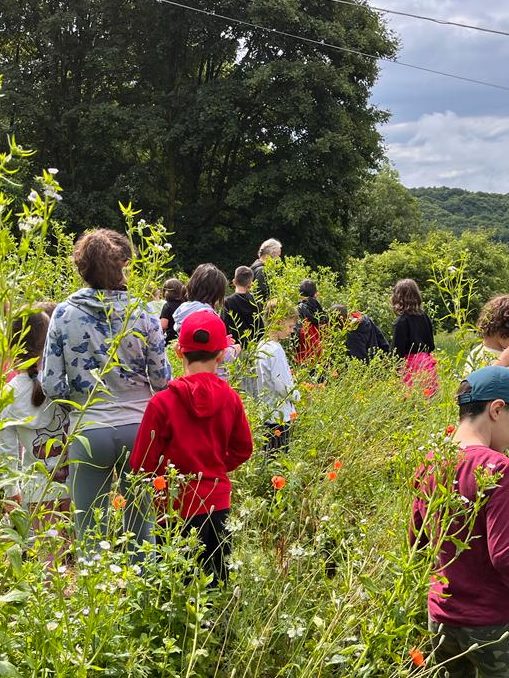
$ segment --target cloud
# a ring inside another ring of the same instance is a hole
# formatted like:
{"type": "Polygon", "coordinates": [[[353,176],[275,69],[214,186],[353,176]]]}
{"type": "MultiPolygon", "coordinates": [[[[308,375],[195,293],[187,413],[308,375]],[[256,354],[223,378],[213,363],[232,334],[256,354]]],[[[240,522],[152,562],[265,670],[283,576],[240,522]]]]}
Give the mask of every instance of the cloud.
{"type": "MultiPolygon", "coordinates": [[[[509,92],[481,86],[384,62],[381,66],[380,79],[372,94],[372,103],[391,112],[391,122],[381,130],[387,141],[389,158],[394,162],[406,185],[443,185],[464,187],[476,190],[509,191],[508,175],[502,162],[509,152],[507,125],[509,110],[509,92]]],[[[398,60],[441,71],[509,86],[509,77],[506,66],[509,60],[509,38],[392,15],[384,15],[389,27],[400,37],[401,45],[398,60]]],[[[494,0],[420,0],[377,0],[375,4],[390,9],[509,31],[509,4],[494,0]]]]}
{"type": "Polygon", "coordinates": [[[386,129],[387,154],[400,172],[404,184],[408,186],[447,186],[502,193],[509,192],[509,167],[507,161],[509,154],[509,116],[491,116],[461,117],[451,111],[444,113],[425,114],[416,121],[388,125],[386,129]]]}

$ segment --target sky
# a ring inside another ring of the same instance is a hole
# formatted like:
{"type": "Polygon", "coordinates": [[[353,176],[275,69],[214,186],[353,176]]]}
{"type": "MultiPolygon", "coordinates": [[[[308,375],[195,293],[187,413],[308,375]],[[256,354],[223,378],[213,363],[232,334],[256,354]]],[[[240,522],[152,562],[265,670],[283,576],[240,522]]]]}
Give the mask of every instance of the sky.
{"type": "MultiPolygon", "coordinates": [[[[403,184],[409,187],[424,186],[446,186],[478,191],[509,193],[509,92],[418,71],[394,64],[382,63],[380,78],[373,91],[372,100],[376,105],[392,113],[389,123],[382,127],[388,157],[400,174],[403,184]]],[[[509,36],[500,36],[403,17],[383,14],[389,26],[400,38],[398,60],[479,80],[489,81],[509,87],[509,36]]],[[[408,12],[480,26],[509,31],[509,2],[500,0],[369,0],[369,4],[389,9],[408,12]]]]}

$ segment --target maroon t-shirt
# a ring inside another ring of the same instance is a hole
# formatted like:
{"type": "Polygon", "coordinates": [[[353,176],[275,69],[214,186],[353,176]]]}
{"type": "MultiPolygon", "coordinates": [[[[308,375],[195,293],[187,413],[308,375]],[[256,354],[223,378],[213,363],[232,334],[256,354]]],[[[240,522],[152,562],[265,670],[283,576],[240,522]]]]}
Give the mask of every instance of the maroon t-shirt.
{"type": "MultiPolygon", "coordinates": [[[[464,501],[474,502],[477,490],[475,469],[482,467],[493,473],[499,472],[503,474],[496,487],[488,492],[489,498],[477,517],[468,550],[463,551],[456,558],[456,548],[450,540],[445,543],[439,557],[440,573],[446,576],[446,581],[432,579],[428,599],[429,616],[436,622],[459,626],[482,626],[509,624],[509,458],[485,446],[471,446],[459,451],[456,473],[457,491],[464,501]]],[[[415,533],[422,525],[426,510],[426,503],[424,497],[414,500],[411,540],[416,541],[415,533]]],[[[433,487],[436,479],[431,474],[425,481],[421,474],[417,481],[426,485],[426,495],[433,487]]],[[[453,528],[454,533],[462,526],[456,524],[453,528]]],[[[432,474],[433,464],[432,460],[429,467],[432,474]]]]}

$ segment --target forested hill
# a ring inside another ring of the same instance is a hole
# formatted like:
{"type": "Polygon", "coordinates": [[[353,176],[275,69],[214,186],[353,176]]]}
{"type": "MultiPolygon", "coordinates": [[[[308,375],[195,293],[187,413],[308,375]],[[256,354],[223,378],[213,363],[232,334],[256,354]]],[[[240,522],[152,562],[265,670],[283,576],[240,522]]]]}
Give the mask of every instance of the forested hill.
{"type": "Polygon", "coordinates": [[[418,188],[409,190],[419,201],[424,222],[429,226],[434,222],[440,227],[448,228],[458,233],[468,229],[490,229],[494,231],[498,239],[509,242],[509,194],[503,194],[466,191],[462,189],[441,187],[437,188],[418,188]]]}

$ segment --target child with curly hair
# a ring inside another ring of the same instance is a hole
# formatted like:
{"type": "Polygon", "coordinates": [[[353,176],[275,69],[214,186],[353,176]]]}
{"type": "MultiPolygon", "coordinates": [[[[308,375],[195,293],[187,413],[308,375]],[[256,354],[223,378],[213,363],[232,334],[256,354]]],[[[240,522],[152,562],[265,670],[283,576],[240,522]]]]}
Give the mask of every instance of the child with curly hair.
{"type": "Polygon", "coordinates": [[[473,371],[492,364],[505,364],[501,354],[509,347],[509,295],[499,295],[489,300],[481,310],[477,326],[482,339],[482,343],[474,347],[468,356],[465,365],[464,374],[468,375],[473,371]]]}

